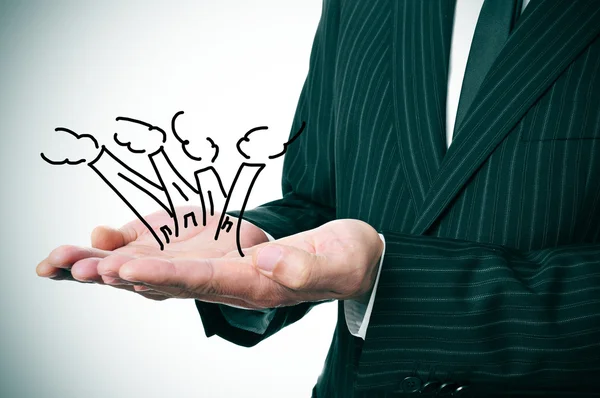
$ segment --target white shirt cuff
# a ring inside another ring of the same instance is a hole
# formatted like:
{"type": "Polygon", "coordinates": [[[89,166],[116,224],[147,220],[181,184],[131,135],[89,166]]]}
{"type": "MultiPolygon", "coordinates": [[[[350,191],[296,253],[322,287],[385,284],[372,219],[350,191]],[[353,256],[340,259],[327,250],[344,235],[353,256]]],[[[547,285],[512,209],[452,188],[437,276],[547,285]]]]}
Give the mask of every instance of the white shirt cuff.
{"type": "Polygon", "coordinates": [[[268,239],[269,242],[271,242],[275,240],[275,238],[267,232],[260,228],[258,228],[264,233],[268,239]]]}
{"type": "Polygon", "coordinates": [[[379,236],[383,243],[383,251],[379,263],[378,270],[375,282],[368,301],[367,303],[357,300],[344,300],[344,312],[347,326],[351,334],[364,340],[366,337],[366,333],[370,319],[380,276],[382,265],[386,247],[385,244],[385,237],[381,233],[379,236]]]}
{"type": "MultiPolygon", "coordinates": [[[[373,288],[367,302],[356,300],[345,300],[343,305],[347,327],[352,335],[365,339],[379,281],[384,256],[386,247],[384,235],[378,234],[383,244],[383,251],[379,262],[377,274],[373,288]]],[[[263,333],[275,312],[268,314],[269,310],[246,310],[249,312],[254,311],[257,317],[267,318],[262,321],[260,331],[256,329],[255,321],[250,323],[248,319],[238,319],[241,313],[231,314],[223,306],[221,310],[227,321],[233,326],[258,333],[263,333]]],[[[275,240],[270,234],[261,229],[265,234],[270,242],[275,240]]],[[[244,309],[244,308],[233,305],[223,305],[238,309],[244,309]]]]}

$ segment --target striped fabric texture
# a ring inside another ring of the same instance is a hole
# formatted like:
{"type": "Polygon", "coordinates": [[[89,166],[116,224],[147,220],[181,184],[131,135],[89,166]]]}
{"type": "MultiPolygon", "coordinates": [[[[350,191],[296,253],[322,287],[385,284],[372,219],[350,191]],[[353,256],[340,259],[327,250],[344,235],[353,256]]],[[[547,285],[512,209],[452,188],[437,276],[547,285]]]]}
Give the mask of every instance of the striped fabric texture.
{"type": "MultiPolygon", "coordinates": [[[[448,150],[445,143],[445,105],[454,0],[325,0],[310,60],[310,68],[291,129],[293,134],[305,120],[307,129],[285,156],[282,198],[245,213],[244,217],[278,238],[310,229],[337,218],[352,218],[366,221],[385,236],[387,248],[377,294],[365,342],[349,334],[344,320],[343,303],[339,303],[338,323],[325,366],[313,393],[319,397],[402,397],[405,377],[470,385],[471,396],[600,396],[600,160],[600,0],[531,0],[486,78],[448,150]]],[[[252,346],[302,317],[312,304],[272,310],[266,330],[261,335],[233,327],[225,320],[218,305],[196,302],[208,337],[216,334],[239,345],[252,346]]]]}

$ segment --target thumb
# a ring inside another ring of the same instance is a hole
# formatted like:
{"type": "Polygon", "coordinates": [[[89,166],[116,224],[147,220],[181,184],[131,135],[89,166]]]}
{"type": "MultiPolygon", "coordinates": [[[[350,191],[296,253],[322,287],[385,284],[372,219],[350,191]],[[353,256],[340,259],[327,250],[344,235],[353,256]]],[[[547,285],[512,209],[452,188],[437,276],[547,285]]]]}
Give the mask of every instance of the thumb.
{"type": "Polygon", "coordinates": [[[253,253],[253,263],[258,270],[264,275],[277,282],[293,290],[305,291],[310,290],[316,291],[325,290],[331,290],[331,281],[328,275],[333,270],[329,260],[325,255],[314,254],[304,250],[291,246],[273,244],[269,244],[262,247],[253,253]]]}
{"type": "Polygon", "coordinates": [[[137,233],[132,228],[126,227],[128,226],[119,229],[115,229],[107,226],[98,226],[93,231],[91,235],[91,241],[92,247],[103,250],[107,250],[111,251],[126,245],[137,238],[137,233]]]}

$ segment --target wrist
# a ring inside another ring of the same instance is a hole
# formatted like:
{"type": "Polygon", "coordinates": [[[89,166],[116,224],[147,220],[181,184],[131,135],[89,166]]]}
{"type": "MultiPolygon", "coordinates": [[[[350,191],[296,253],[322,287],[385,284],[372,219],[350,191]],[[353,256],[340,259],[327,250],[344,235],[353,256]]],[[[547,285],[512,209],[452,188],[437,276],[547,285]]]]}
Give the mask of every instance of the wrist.
{"type": "Polygon", "coordinates": [[[373,229],[376,233],[377,237],[375,245],[375,257],[371,257],[375,260],[371,263],[369,268],[370,272],[367,276],[367,290],[355,297],[354,299],[362,304],[367,305],[372,297],[373,291],[376,287],[383,262],[383,258],[385,254],[385,239],[383,235],[378,233],[373,229]]]}

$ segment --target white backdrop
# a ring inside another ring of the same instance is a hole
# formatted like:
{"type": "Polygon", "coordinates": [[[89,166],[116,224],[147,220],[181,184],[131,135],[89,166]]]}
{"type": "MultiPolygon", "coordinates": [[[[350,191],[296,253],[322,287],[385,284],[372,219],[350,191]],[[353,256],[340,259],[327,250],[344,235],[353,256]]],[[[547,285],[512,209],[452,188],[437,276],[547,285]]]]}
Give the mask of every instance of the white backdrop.
{"type": "MultiPolygon", "coordinates": [[[[67,148],[53,128],[62,126],[96,135],[107,143],[113,135],[116,116],[136,117],[168,129],[172,114],[184,109],[188,125],[204,137],[208,135],[219,142],[222,152],[216,166],[228,187],[240,159],[234,148],[238,137],[254,126],[267,125],[276,136],[287,139],[295,107],[308,67],[310,49],[321,10],[321,0],[117,1],[0,1],[0,157],[2,177],[0,306],[2,323],[0,346],[0,397],[308,397],[322,368],[335,323],[336,307],[332,302],[315,308],[306,318],[251,349],[238,347],[217,337],[206,339],[193,301],[169,300],[159,303],[108,287],[45,280],[35,276],[35,265],[59,244],[89,245],[89,232],[98,224],[118,226],[135,217],[106,185],[87,167],[53,167],[41,161],[40,152],[67,148]]],[[[266,167],[253,191],[249,207],[280,197],[281,158],[266,167]]],[[[157,208],[150,204],[142,212],[149,212],[157,208]]]]}

